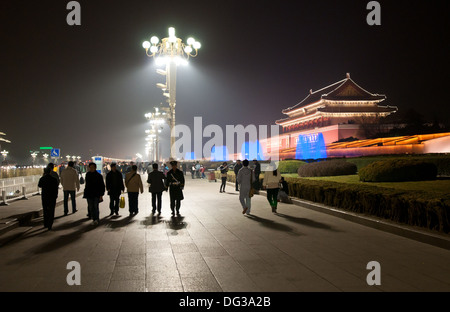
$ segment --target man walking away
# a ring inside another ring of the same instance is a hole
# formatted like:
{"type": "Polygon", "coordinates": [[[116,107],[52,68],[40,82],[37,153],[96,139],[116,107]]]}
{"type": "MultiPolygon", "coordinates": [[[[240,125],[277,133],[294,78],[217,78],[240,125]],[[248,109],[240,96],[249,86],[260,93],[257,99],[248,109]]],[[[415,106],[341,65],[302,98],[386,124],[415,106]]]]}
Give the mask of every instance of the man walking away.
{"type": "Polygon", "coordinates": [[[235,185],[236,191],[240,191],[239,190],[238,184],[237,177],[239,171],[243,166],[241,162],[241,160],[237,160],[237,162],[234,168],[235,178],[235,185]]]}
{"type": "Polygon", "coordinates": [[[50,168],[48,167],[44,169],[44,175],[39,179],[38,185],[42,190],[41,198],[42,202],[44,222],[44,227],[51,231],[53,225],[55,208],[56,204],[56,200],[58,195],[58,183],[56,179],[50,175],[50,168]]]}
{"type": "Polygon", "coordinates": [[[253,184],[253,188],[255,189],[255,193],[257,194],[259,193],[260,185],[260,181],[259,179],[261,171],[261,166],[257,159],[255,159],[253,160],[254,168],[254,176],[255,178],[253,184]]]}
{"type": "Polygon", "coordinates": [[[110,197],[110,204],[109,206],[111,211],[110,216],[114,214],[118,215],[119,209],[120,196],[125,189],[123,181],[122,174],[117,168],[116,163],[111,163],[111,170],[106,176],[106,188],[110,197]]]}
{"type": "Polygon", "coordinates": [[[99,221],[99,202],[103,201],[103,197],[105,190],[105,185],[103,180],[103,176],[97,172],[97,167],[95,163],[89,163],[89,172],[86,173],[85,182],[84,196],[87,200],[88,208],[88,217],[93,220],[93,225],[98,225],[99,221]]]}
{"type": "Polygon", "coordinates": [[[252,169],[248,168],[249,162],[246,158],[243,162],[243,167],[239,171],[237,176],[237,180],[239,185],[239,199],[243,209],[243,214],[250,214],[251,202],[250,191],[252,187],[252,181],[254,181],[254,175],[252,169]]]}
{"type": "Polygon", "coordinates": [[[221,178],[222,182],[220,188],[220,193],[225,192],[225,189],[227,178],[228,167],[226,162],[223,162],[219,169],[221,173],[221,178]]]}
{"type": "Polygon", "coordinates": [[[153,170],[148,176],[147,183],[149,183],[149,191],[152,195],[152,213],[156,213],[155,212],[157,208],[158,214],[161,214],[162,200],[162,192],[167,189],[165,185],[166,177],[162,172],[158,170],[158,164],[154,163],[152,166],[153,170]]]}
{"type": "Polygon", "coordinates": [[[77,171],[74,167],[74,161],[69,161],[67,167],[61,171],[61,175],[60,180],[63,188],[64,198],[64,215],[67,216],[68,212],[68,199],[70,194],[72,209],[72,213],[77,213],[76,204],[76,195],[75,190],[78,192],[80,189],[80,183],[79,176],[77,171]]]}
{"type": "Polygon", "coordinates": [[[54,170],[57,170],[54,164],[53,163],[49,163],[47,166],[47,169],[48,167],[50,171],[50,175],[56,179],[58,183],[58,186],[59,188],[60,180],[58,173],[54,170]]]}
{"type": "Polygon", "coordinates": [[[178,216],[180,215],[179,210],[180,210],[181,202],[184,199],[183,192],[182,192],[185,184],[185,180],[182,171],[177,168],[177,161],[170,161],[172,168],[167,174],[166,185],[170,187],[169,192],[169,196],[170,196],[172,216],[175,214],[175,209],[178,216]]]}
{"type": "Polygon", "coordinates": [[[127,188],[129,203],[129,208],[130,216],[138,214],[139,211],[138,206],[138,201],[139,191],[142,195],[143,191],[143,186],[141,176],[137,172],[137,166],[132,164],[131,172],[127,173],[125,177],[125,185],[127,188]]]}

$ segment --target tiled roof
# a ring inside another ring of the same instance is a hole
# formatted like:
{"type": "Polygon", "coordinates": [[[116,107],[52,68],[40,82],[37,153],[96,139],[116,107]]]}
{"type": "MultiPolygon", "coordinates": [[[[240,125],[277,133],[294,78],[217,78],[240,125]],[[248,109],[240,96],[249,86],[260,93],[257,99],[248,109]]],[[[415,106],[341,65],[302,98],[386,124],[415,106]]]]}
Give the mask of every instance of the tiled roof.
{"type": "Polygon", "coordinates": [[[386,95],[373,94],[369,92],[357,85],[350,77],[348,73],[346,78],[316,91],[311,90],[309,95],[303,100],[294,106],[283,110],[282,113],[286,114],[294,110],[308,105],[319,101],[322,99],[334,100],[347,101],[357,101],[378,100],[382,100],[386,99],[386,95]]]}

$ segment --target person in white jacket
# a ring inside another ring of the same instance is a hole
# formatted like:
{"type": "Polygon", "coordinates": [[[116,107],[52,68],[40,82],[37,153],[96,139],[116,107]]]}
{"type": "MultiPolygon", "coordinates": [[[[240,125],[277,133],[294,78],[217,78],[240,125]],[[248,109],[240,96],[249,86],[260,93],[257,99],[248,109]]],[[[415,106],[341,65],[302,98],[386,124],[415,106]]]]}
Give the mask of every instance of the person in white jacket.
{"type": "Polygon", "coordinates": [[[255,179],[252,169],[248,168],[249,162],[246,158],[243,162],[243,167],[239,170],[236,178],[239,186],[239,199],[243,209],[243,214],[250,214],[251,206],[251,198],[249,193],[252,188],[252,184],[255,179]]]}
{"type": "Polygon", "coordinates": [[[76,198],[75,190],[80,191],[80,182],[78,174],[74,167],[74,162],[69,160],[68,166],[64,169],[61,172],[60,180],[63,187],[64,199],[64,215],[68,215],[68,199],[70,194],[72,205],[72,213],[77,212],[76,205],[76,201],[75,196],[76,198]]]}
{"type": "Polygon", "coordinates": [[[272,212],[276,213],[277,211],[277,200],[279,188],[279,184],[281,181],[281,175],[280,173],[274,165],[270,165],[272,166],[269,166],[267,171],[265,172],[263,182],[263,186],[267,191],[267,198],[271,207],[272,207],[272,212]]]}

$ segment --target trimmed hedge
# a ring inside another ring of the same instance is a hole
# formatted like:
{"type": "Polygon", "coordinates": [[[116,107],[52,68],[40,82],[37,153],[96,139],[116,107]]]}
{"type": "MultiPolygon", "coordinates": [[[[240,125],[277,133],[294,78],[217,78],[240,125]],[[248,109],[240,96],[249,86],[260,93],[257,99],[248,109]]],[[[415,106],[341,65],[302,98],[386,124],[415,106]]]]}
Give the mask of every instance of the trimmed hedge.
{"type": "Polygon", "coordinates": [[[284,161],[280,161],[278,165],[278,169],[280,172],[281,173],[297,173],[299,168],[304,165],[306,164],[306,162],[298,160],[282,160],[284,161]]]}
{"type": "Polygon", "coordinates": [[[301,177],[313,177],[330,176],[347,175],[351,175],[356,174],[357,170],[357,166],[355,164],[348,162],[344,160],[327,160],[323,161],[311,163],[301,166],[298,170],[298,175],[301,177]]]}
{"type": "Polygon", "coordinates": [[[359,170],[368,165],[372,163],[377,161],[393,159],[414,160],[419,160],[432,163],[436,165],[438,172],[438,176],[450,176],[450,155],[430,154],[425,154],[423,155],[395,155],[373,156],[368,156],[353,158],[347,158],[347,162],[351,162],[356,164],[359,170]]]}
{"type": "Polygon", "coordinates": [[[450,194],[442,198],[438,198],[426,192],[410,191],[378,187],[361,184],[351,184],[295,178],[285,178],[289,186],[289,192],[290,196],[312,201],[358,213],[366,214],[413,226],[421,227],[446,233],[450,232],[450,194]]]}
{"type": "Polygon", "coordinates": [[[433,180],[437,178],[437,168],[435,164],[425,161],[409,159],[389,159],[374,162],[361,169],[359,173],[360,180],[364,182],[392,182],[433,180]]]}

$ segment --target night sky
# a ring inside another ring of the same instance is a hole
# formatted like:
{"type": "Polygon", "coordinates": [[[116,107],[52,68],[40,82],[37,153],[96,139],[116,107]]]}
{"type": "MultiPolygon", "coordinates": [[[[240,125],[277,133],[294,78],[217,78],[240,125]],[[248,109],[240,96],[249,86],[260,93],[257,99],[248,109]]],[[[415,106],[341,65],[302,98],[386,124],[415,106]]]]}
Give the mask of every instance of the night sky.
{"type": "MultiPolygon", "coordinates": [[[[195,116],[202,116],[204,125],[269,125],[284,117],[280,110],[296,104],[306,97],[310,89],[316,90],[343,79],[348,71],[354,81],[370,92],[387,95],[387,100],[383,104],[397,106],[400,111],[412,108],[430,119],[437,115],[443,122],[449,122],[450,108],[447,98],[449,70],[449,1],[381,1],[381,26],[369,26],[366,22],[368,1],[303,1],[297,0],[261,1],[125,1],[81,0],[81,26],[69,26],[66,22],[68,0],[32,1],[2,0],[0,6],[1,61],[0,129],[12,143],[0,145],[10,152],[8,159],[22,163],[31,161],[29,150],[37,150],[42,146],[60,147],[63,155],[78,155],[86,159],[96,154],[118,158],[133,157],[137,152],[144,154],[146,119],[143,115],[166,100],[155,84],[164,81],[164,77],[156,74],[154,60],[146,56],[141,44],[152,36],[167,37],[169,27],[175,27],[177,36],[185,41],[190,35],[202,43],[198,57],[191,59],[189,66],[178,68],[176,120],[178,124],[192,125],[195,116]]],[[[167,126],[164,131],[163,148],[170,138],[167,126]]]]}

